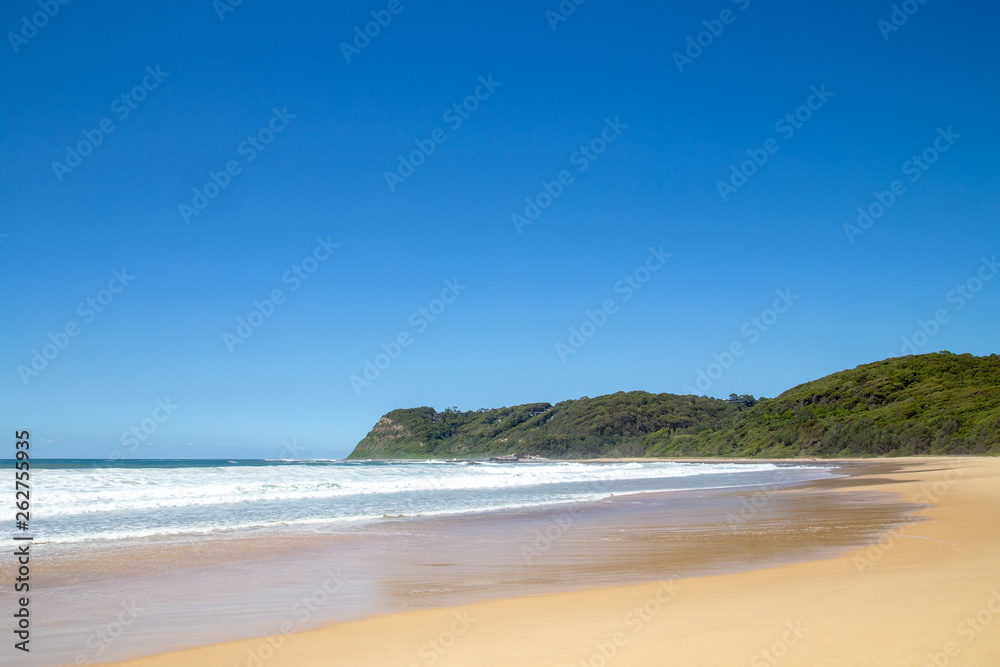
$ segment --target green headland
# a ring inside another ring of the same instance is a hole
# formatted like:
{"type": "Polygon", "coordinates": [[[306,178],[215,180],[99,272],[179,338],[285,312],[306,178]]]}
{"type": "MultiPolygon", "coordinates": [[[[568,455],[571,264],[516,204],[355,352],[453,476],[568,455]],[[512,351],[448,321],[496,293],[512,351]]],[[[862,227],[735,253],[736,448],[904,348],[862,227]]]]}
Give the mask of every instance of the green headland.
{"type": "Polygon", "coordinates": [[[1000,357],[941,352],[888,359],[846,370],[791,388],[775,398],[730,395],[729,399],[633,391],[566,401],[470,411],[424,407],[394,410],[384,415],[350,455],[350,459],[464,458],[471,459],[516,455],[555,458],[672,457],[855,457],[925,455],[1000,455],[1000,357]]]}

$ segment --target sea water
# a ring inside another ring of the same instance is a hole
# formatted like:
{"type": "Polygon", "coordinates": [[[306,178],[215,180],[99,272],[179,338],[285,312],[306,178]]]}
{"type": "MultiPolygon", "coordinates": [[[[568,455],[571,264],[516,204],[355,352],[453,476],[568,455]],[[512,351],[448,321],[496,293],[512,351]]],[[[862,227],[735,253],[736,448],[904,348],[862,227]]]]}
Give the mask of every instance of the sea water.
{"type": "Polygon", "coordinates": [[[388,518],[399,519],[498,511],[591,501],[624,494],[791,483],[831,476],[829,467],[817,465],[779,465],[771,463],[563,462],[365,461],[164,460],[134,461],[61,460],[32,463],[32,527],[36,542],[63,543],[219,532],[251,528],[290,527],[325,529],[356,527],[388,518]]]}

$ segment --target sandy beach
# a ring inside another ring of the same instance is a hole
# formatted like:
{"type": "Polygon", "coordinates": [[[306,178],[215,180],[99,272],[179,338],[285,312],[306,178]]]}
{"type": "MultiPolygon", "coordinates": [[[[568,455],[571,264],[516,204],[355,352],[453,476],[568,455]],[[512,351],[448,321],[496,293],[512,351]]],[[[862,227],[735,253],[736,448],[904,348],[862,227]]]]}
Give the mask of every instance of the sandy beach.
{"type": "MultiPolygon", "coordinates": [[[[382,615],[306,631],[200,647],[116,664],[143,667],[187,665],[270,665],[279,666],[360,665],[733,665],[994,665],[1000,657],[1000,476],[1000,461],[985,458],[871,460],[849,477],[818,484],[847,497],[873,492],[920,506],[918,520],[890,530],[873,543],[830,557],[722,575],[682,577],[651,583],[485,601],[465,605],[382,615]]],[[[795,497],[815,492],[809,486],[779,492],[795,497]]],[[[752,509],[744,513],[748,523],[756,520],[752,509]]],[[[763,509],[769,499],[761,496],[758,503],[763,509]]]]}

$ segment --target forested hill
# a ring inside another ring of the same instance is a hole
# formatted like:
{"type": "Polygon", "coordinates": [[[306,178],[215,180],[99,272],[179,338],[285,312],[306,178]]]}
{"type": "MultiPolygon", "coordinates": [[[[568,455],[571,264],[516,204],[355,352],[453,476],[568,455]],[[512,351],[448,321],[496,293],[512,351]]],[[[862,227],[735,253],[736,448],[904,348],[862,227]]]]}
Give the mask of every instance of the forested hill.
{"type": "Polygon", "coordinates": [[[742,408],[718,399],[636,391],[561,402],[556,404],[539,403],[461,413],[450,409],[439,413],[429,407],[395,410],[384,415],[348,458],[477,458],[518,453],[560,458],[644,455],[645,447],[639,440],[645,435],[659,432],[688,433],[731,425],[742,408]]]}
{"type": "Polygon", "coordinates": [[[479,458],[515,454],[562,458],[649,456],[685,456],[820,457],[933,454],[1000,454],[1000,356],[978,357],[945,352],[888,359],[846,370],[797,386],[772,399],[732,396],[730,400],[635,391],[550,404],[542,403],[466,412],[450,409],[439,413],[429,407],[395,410],[385,415],[348,457],[354,459],[417,458],[479,458]]]}

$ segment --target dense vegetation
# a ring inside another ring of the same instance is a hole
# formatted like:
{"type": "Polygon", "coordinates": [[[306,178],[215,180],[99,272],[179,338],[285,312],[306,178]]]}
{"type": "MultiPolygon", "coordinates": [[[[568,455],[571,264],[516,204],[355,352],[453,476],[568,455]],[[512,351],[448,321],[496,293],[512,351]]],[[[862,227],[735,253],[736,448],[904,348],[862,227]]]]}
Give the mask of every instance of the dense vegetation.
{"type": "Polygon", "coordinates": [[[383,417],[356,448],[349,458],[477,458],[518,453],[560,458],[643,456],[688,456],[821,457],[934,454],[1000,454],[1000,356],[979,357],[942,353],[888,359],[831,375],[790,389],[774,399],[755,400],[752,396],[731,396],[729,401],[705,397],[626,392],[592,398],[465,412],[450,409],[440,414],[427,407],[392,411],[383,417]]]}
{"type": "Polygon", "coordinates": [[[742,408],[717,399],[642,392],[621,392],[611,395],[566,401],[557,404],[541,403],[463,413],[452,409],[437,413],[430,407],[396,410],[384,415],[349,458],[450,458],[481,457],[512,454],[538,454],[555,458],[571,458],[613,456],[640,456],[645,453],[640,437],[654,433],[697,433],[723,423],[730,424],[742,408]]]}

